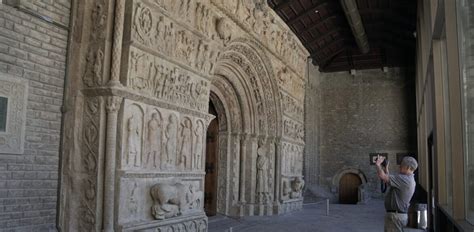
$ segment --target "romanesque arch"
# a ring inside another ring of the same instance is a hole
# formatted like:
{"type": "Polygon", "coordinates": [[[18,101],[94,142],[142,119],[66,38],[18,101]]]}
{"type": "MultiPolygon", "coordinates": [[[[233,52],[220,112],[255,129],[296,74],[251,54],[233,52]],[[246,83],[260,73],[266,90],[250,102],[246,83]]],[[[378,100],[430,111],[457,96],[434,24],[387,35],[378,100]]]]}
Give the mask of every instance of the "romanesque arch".
{"type": "Polygon", "coordinates": [[[277,142],[281,138],[282,128],[280,105],[278,95],[278,90],[271,65],[267,61],[268,59],[256,43],[245,39],[236,39],[230,43],[221,54],[215,66],[214,76],[211,85],[211,94],[210,99],[216,107],[220,118],[226,119],[220,121],[218,199],[218,212],[230,215],[268,215],[273,213],[272,205],[273,201],[277,201],[277,177],[276,173],[278,160],[277,155],[277,142]],[[257,158],[259,153],[265,152],[268,158],[257,158]],[[264,168],[261,163],[265,163],[264,168]]]}

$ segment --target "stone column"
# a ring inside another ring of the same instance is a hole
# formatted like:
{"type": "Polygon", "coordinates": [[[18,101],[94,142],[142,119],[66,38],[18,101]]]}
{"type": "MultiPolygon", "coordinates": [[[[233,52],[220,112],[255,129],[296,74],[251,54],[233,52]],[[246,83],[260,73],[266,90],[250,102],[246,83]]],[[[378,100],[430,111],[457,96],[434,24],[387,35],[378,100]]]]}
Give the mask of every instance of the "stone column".
{"type": "Polygon", "coordinates": [[[274,213],[278,214],[279,209],[280,205],[280,190],[282,171],[282,159],[281,161],[282,153],[281,138],[277,137],[278,138],[275,138],[273,146],[275,146],[275,164],[274,162],[275,167],[274,174],[275,172],[274,183],[274,213]]]}
{"type": "Polygon", "coordinates": [[[118,109],[119,111],[122,100],[122,97],[110,96],[107,99],[106,109],[107,111],[106,138],[105,171],[104,183],[103,216],[103,231],[114,231],[114,213],[115,191],[115,181],[116,159],[116,144],[118,109]]]}
{"type": "Polygon", "coordinates": [[[110,86],[114,86],[118,87],[122,86],[119,80],[120,76],[120,65],[122,53],[123,30],[124,26],[125,2],[125,0],[115,0],[115,10],[114,29],[113,38],[112,59],[111,76],[108,85],[110,86]]]}

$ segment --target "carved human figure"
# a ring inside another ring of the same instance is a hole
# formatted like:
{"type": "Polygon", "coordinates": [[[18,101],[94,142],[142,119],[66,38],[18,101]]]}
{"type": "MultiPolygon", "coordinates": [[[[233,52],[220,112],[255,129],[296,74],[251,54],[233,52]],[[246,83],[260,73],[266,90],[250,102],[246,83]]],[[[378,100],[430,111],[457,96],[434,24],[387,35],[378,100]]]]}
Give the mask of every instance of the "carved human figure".
{"type": "Polygon", "coordinates": [[[149,150],[148,152],[146,161],[147,165],[152,165],[156,168],[158,166],[158,162],[163,168],[163,164],[166,162],[161,154],[162,134],[162,129],[161,116],[156,112],[152,113],[152,117],[148,123],[148,140],[149,150]]]}
{"type": "Polygon", "coordinates": [[[269,161],[267,157],[267,148],[265,142],[265,140],[259,140],[258,144],[257,155],[257,193],[258,201],[261,203],[267,203],[268,199],[269,192],[268,185],[268,173],[269,161]]]}
{"type": "Polygon", "coordinates": [[[136,166],[136,167],[140,166],[140,157],[139,153],[140,139],[140,128],[139,123],[140,123],[138,118],[132,114],[130,118],[128,120],[128,153],[127,164],[129,165],[136,166]]]}
{"type": "Polygon", "coordinates": [[[197,124],[196,128],[194,131],[195,138],[194,149],[194,161],[193,168],[198,170],[201,169],[202,164],[203,144],[204,141],[203,140],[204,130],[202,121],[198,121],[197,124]]]}
{"type": "Polygon", "coordinates": [[[175,167],[176,163],[175,161],[176,157],[176,149],[177,141],[176,143],[177,138],[178,128],[177,119],[176,115],[172,114],[169,117],[169,122],[166,128],[165,134],[166,138],[166,149],[167,167],[175,167]]]}
{"type": "Polygon", "coordinates": [[[181,125],[182,126],[181,135],[181,140],[179,152],[180,156],[180,168],[184,170],[185,169],[190,169],[191,167],[191,161],[192,139],[192,128],[191,122],[189,118],[186,118],[181,125]]]}

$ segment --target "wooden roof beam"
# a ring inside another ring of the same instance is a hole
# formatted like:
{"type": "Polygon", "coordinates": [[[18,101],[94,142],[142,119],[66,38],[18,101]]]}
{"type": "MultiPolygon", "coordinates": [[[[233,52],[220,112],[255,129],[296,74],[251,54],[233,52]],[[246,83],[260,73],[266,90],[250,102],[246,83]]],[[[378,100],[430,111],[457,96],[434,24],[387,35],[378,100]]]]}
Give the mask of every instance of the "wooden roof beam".
{"type": "Polygon", "coordinates": [[[315,10],[328,4],[332,0],[323,0],[316,5],[303,12],[299,13],[298,12],[298,16],[292,19],[289,19],[287,23],[290,26],[297,22],[304,17],[305,17],[311,14],[315,14],[315,10]]]}

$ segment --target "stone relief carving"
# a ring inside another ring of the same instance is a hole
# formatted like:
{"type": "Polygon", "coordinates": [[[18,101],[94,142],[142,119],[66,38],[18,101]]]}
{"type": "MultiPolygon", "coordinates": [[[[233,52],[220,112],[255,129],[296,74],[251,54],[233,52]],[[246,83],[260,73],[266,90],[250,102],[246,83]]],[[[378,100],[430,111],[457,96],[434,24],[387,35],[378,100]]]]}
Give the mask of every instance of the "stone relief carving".
{"type": "Polygon", "coordinates": [[[191,120],[187,117],[185,117],[182,121],[180,126],[181,126],[180,138],[179,151],[179,166],[181,170],[188,170],[192,168],[192,162],[191,158],[192,154],[192,140],[193,142],[192,133],[192,124],[191,120]]]}
{"type": "Polygon", "coordinates": [[[87,56],[85,56],[85,67],[84,72],[82,76],[83,82],[86,87],[91,87],[100,86],[104,84],[104,65],[103,65],[105,57],[104,54],[105,44],[104,42],[107,21],[107,18],[109,15],[107,8],[108,8],[108,1],[98,0],[93,3],[92,14],[91,13],[92,30],[95,33],[90,33],[89,42],[87,50],[87,56]]]}
{"type": "Polygon", "coordinates": [[[127,86],[144,94],[151,96],[185,107],[202,111],[207,110],[208,104],[208,99],[210,86],[208,81],[165,61],[136,49],[131,49],[129,63],[130,65],[127,86]]]}
{"type": "Polygon", "coordinates": [[[303,161],[303,153],[304,147],[303,147],[299,145],[288,143],[284,142],[282,145],[283,159],[282,168],[282,173],[286,175],[301,175],[302,173],[303,161]]]}
{"type": "Polygon", "coordinates": [[[257,159],[257,198],[259,203],[269,203],[270,199],[269,185],[268,180],[269,182],[269,158],[267,157],[268,149],[268,145],[266,144],[266,140],[258,140],[257,159]]]}
{"type": "Polygon", "coordinates": [[[193,148],[194,156],[193,169],[198,170],[202,170],[202,163],[204,151],[204,146],[205,142],[204,140],[204,136],[206,133],[204,124],[202,120],[197,120],[196,123],[196,127],[194,131],[194,139],[193,148]]]}
{"type": "Polygon", "coordinates": [[[284,136],[292,139],[296,141],[301,142],[304,140],[304,128],[302,124],[291,119],[285,117],[283,123],[283,128],[284,126],[283,132],[284,136]]]}
{"type": "Polygon", "coordinates": [[[229,50],[236,51],[245,56],[245,58],[234,53],[224,53],[221,57],[222,60],[228,59],[241,67],[247,76],[254,92],[259,118],[258,117],[259,129],[268,129],[268,131],[261,131],[259,133],[276,134],[276,115],[277,113],[274,108],[269,106],[276,106],[275,98],[270,87],[272,86],[269,75],[265,69],[264,65],[260,59],[251,49],[246,46],[239,43],[236,43],[229,46],[229,50]],[[262,87],[266,85],[266,89],[262,87]],[[266,108],[266,112],[262,111],[266,108]]]}
{"type": "Polygon", "coordinates": [[[304,117],[303,119],[304,114],[303,105],[296,100],[290,96],[282,92],[280,92],[280,97],[283,113],[288,116],[291,117],[299,122],[304,122],[304,117]]]}
{"type": "Polygon", "coordinates": [[[284,89],[287,93],[296,98],[299,103],[298,104],[298,105],[302,105],[304,100],[304,84],[305,86],[304,80],[303,80],[297,76],[290,70],[287,67],[284,66],[280,67],[276,73],[277,81],[280,88],[284,89]]]}
{"type": "Polygon", "coordinates": [[[302,193],[304,186],[305,182],[304,181],[301,177],[295,177],[295,178],[291,183],[291,190],[292,190],[290,194],[290,198],[293,199],[300,198],[302,197],[302,193]]]}
{"type": "Polygon", "coordinates": [[[0,150],[2,153],[19,154],[23,153],[24,149],[26,114],[28,88],[28,82],[16,77],[2,74],[0,77],[0,96],[7,98],[7,103],[6,105],[7,109],[5,131],[0,132],[0,150]]]}
{"type": "Polygon", "coordinates": [[[178,124],[178,120],[176,115],[171,113],[168,119],[168,124],[166,128],[165,134],[166,140],[166,148],[165,148],[167,160],[167,168],[175,168],[176,166],[176,157],[177,159],[176,152],[177,146],[178,124]]]}
{"type": "Polygon", "coordinates": [[[84,174],[80,188],[82,190],[79,209],[80,210],[79,229],[86,231],[91,231],[95,230],[97,221],[96,215],[97,193],[97,179],[98,167],[99,145],[99,129],[102,101],[98,97],[86,99],[85,104],[84,116],[83,142],[83,153],[81,165],[82,167],[81,173],[84,174]]]}
{"type": "Polygon", "coordinates": [[[300,76],[304,76],[304,68],[306,65],[306,56],[298,44],[298,40],[282,23],[277,21],[274,15],[265,2],[249,0],[238,0],[230,4],[228,1],[222,0],[211,0],[212,3],[220,9],[227,13],[234,21],[241,22],[246,29],[257,37],[272,51],[284,60],[288,64],[292,66],[294,70],[298,70],[300,76]]]}
{"type": "Polygon", "coordinates": [[[298,176],[297,177],[291,178],[283,178],[282,181],[282,190],[281,188],[282,194],[282,200],[297,199],[299,199],[303,197],[303,191],[305,184],[305,182],[302,177],[298,176]]]}
{"type": "MultiPolygon", "coordinates": [[[[217,61],[218,54],[215,50],[211,49],[211,44],[198,35],[182,27],[177,25],[171,20],[157,11],[153,11],[148,7],[138,2],[135,6],[133,21],[132,40],[144,45],[152,49],[186,65],[205,75],[213,74],[213,64],[217,61]],[[208,62],[208,64],[203,64],[203,62],[208,62]]],[[[189,9],[192,5],[201,9],[197,15],[203,19],[198,25],[199,29],[208,30],[209,25],[214,21],[210,19],[208,15],[210,11],[202,3],[194,4],[194,1],[185,0],[180,2],[178,12],[180,10],[179,17],[194,22],[195,18],[187,13],[194,12],[189,9]]]]}
{"type": "Polygon", "coordinates": [[[136,105],[131,105],[130,108],[131,115],[127,119],[127,151],[126,162],[128,166],[139,167],[141,166],[142,154],[142,141],[143,135],[142,137],[143,125],[143,110],[140,106],[136,105]]]}
{"type": "Polygon", "coordinates": [[[159,167],[163,168],[166,161],[162,153],[162,148],[163,124],[162,117],[158,110],[157,110],[152,113],[151,118],[148,122],[148,137],[147,135],[148,148],[149,148],[146,159],[146,164],[155,168],[159,167]]]}
{"type": "Polygon", "coordinates": [[[191,184],[185,184],[179,182],[175,183],[163,183],[157,184],[151,187],[150,193],[153,200],[153,204],[151,208],[151,212],[153,216],[156,220],[161,220],[178,216],[182,215],[188,211],[194,209],[200,209],[202,205],[203,197],[202,191],[195,190],[195,187],[191,184]]]}
{"type": "Polygon", "coordinates": [[[206,232],[208,228],[207,224],[207,220],[205,218],[203,219],[194,220],[188,221],[182,221],[172,225],[163,226],[155,229],[158,232],[185,232],[183,231],[190,232],[206,232]]]}

